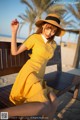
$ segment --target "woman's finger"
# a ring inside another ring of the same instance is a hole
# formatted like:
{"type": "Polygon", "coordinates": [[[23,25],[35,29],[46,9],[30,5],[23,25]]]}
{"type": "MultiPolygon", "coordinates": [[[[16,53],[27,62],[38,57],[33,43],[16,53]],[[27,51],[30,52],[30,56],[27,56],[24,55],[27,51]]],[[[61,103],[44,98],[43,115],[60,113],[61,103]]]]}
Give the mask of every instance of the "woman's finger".
{"type": "Polygon", "coordinates": [[[11,24],[11,25],[15,25],[19,23],[17,20],[18,19],[16,19],[12,21],[11,24]]]}

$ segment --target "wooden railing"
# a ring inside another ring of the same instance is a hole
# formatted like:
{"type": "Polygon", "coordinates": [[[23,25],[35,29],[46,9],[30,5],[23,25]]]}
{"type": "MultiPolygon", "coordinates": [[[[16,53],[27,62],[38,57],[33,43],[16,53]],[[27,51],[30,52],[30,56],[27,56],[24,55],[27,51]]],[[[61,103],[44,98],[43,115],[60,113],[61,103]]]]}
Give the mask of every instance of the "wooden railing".
{"type": "MultiPolygon", "coordinates": [[[[12,43],[8,42],[0,42],[0,76],[6,75],[9,74],[18,72],[25,62],[29,59],[28,55],[28,51],[26,51],[16,56],[12,56],[11,54],[10,45],[12,43]]],[[[17,44],[20,45],[20,43],[17,44]]]]}

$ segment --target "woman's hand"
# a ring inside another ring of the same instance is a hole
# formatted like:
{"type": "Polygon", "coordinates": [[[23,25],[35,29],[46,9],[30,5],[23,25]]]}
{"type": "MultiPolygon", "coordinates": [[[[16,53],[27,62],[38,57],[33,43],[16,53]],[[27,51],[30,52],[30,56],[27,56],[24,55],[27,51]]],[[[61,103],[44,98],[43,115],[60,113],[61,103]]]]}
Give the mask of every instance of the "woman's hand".
{"type": "Polygon", "coordinates": [[[11,26],[12,32],[17,32],[17,31],[19,27],[19,21],[18,23],[17,19],[16,19],[11,22],[11,26]]]}

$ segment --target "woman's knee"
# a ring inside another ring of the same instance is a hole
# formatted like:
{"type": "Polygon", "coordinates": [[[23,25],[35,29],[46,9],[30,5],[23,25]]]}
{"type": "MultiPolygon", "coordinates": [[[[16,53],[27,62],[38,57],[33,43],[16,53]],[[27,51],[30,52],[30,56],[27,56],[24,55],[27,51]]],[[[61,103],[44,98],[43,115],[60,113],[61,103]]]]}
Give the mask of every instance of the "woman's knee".
{"type": "Polygon", "coordinates": [[[58,100],[56,95],[52,92],[50,92],[49,94],[50,104],[51,102],[51,107],[54,107],[52,108],[57,109],[58,105],[58,100]]]}

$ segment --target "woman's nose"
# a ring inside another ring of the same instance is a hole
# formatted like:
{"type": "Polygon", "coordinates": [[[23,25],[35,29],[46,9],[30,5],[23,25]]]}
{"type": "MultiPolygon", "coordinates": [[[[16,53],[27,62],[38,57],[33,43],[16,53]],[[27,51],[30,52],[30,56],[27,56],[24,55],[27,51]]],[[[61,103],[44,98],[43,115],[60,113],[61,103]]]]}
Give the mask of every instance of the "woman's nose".
{"type": "Polygon", "coordinates": [[[51,30],[48,30],[48,34],[50,35],[51,34],[51,30]]]}

